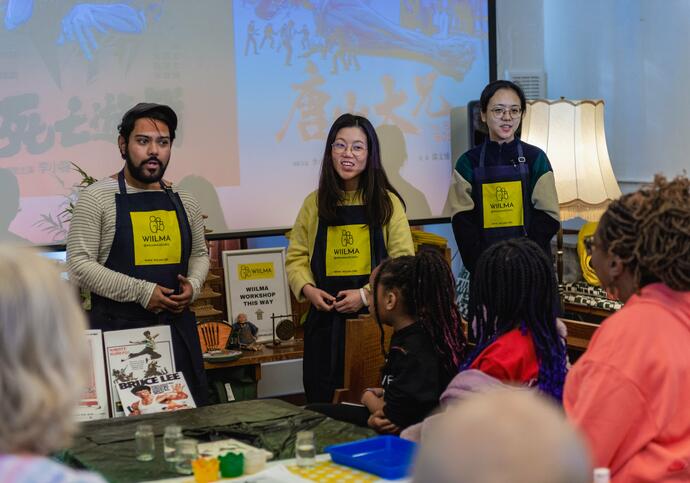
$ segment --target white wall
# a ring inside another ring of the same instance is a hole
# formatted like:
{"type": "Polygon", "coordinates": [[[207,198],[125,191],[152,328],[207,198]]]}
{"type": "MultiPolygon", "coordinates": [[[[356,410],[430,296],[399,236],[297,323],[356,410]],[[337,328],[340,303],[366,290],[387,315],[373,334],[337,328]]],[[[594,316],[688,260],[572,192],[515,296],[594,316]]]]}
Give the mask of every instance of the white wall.
{"type": "Polygon", "coordinates": [[[572,99],[601,98],[606,102],[605,118],[608,148],[615,174],[624,192],[651,179],[657,171],[672,176],[690,167],[686,138],[690,131],[690,0],[571,0],[525,1],[497,0],[497,43],[499,76],[508,68],[533,69],[540,65],[540,48],[546,74],[547,98],[567,97],[572,99]]]}
{"type": "Polygon", "coordinates": [[[607,141],[615,173],[621,181],[648,181],[657,171],[672,176],[689,167],[687,137],[690,130],[690,22],[690,2],[683,0],[654,1],[650,0],[581,0],[577,2],[549,1],[544,4],[545,64],[550,76],[549,96],[581,97],[586,95],[604,98],[607,104],[606,115],[607,141]]]}
{"type": "Polygon", "coordinates": [[[525,70],[544,70],[544,37],[543,0],[496,0],[497,72],[499,78],[504,78],[506,71],[510,69],[525,70]]]}

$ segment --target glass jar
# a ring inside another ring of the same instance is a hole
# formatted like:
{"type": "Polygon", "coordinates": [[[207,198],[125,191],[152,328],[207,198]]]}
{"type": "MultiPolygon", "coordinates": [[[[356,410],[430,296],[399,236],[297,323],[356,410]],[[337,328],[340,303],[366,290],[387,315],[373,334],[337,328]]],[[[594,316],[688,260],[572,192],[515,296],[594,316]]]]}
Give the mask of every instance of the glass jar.
{"type": "Polygon", "coordinates": [[[192,463],[198,456],[198,444],[196,440],[192,439],[183,439],[185,438],[177,440],[176,445],[176,457],[175,468],[178,474],[191,475],[193,472],[192,463]]]}
{"type": "Polygon", "coordinates": [[[182,427],[178,425],[168,425],[165,429],[163,440],[164,450],[164,458],[166,462],[176,462],[176,444],[178,440],[182,439],[182,427]]]}
{"type": "Polygon", "coordinates": [[[141,424],[137,426],[135,434],[136,459],[140,461],[150,461],[154,459],[155,455],[155,440],[152,426],[147,424],[141,424]]]}

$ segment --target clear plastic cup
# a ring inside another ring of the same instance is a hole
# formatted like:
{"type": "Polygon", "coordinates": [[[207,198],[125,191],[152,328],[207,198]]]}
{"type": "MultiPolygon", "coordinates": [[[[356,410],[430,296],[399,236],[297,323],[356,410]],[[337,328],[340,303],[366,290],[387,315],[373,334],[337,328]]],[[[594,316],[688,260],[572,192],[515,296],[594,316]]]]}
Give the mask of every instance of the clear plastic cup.
{"type": "Polygon", "coordinates": [[[298,467],[312,467],[315,463],[316,449],[315,445],[314,434],[312,431],[301,431],[297,433],[295,444],[295,452],[296,462],[298,467]]]}
{"type": "Polygon", "coordinates": [[[265,451],[260,449],[251,449],[245,452],[244,467],[244,474],[250,474],[257,473],[265,468],[266,464],[267,455],[265,451]]]}

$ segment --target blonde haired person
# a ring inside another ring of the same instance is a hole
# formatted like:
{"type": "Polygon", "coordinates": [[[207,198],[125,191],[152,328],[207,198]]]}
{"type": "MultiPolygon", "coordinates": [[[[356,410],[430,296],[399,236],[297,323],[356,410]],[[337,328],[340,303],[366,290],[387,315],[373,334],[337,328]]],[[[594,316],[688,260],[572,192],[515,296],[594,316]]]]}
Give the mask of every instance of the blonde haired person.
{"type": "Polygon", "coordinates": [[[582,439],[566,420],[562,412],[555,402],[533,391],[511,389],[493,390],[471,396],[433,418],[419,449],[413,472],[412,483],[496,483],[500,482],[523,483],[590,483],[592,474],[588,452],[582,439]]]}
{"type": "Polygon", "coordinates": [[[28,249],[0,245],[0,415],[0,480],[4,483],[42,482],[61,483],[95,483],[104,481],[96,474],[71,470],[45,456],[69,445],[75,426],[73,414],[87,376],[88,358],[85,336],[86,322],[75,295],[69,296],[69,288],[51,262],[28,249]]]}

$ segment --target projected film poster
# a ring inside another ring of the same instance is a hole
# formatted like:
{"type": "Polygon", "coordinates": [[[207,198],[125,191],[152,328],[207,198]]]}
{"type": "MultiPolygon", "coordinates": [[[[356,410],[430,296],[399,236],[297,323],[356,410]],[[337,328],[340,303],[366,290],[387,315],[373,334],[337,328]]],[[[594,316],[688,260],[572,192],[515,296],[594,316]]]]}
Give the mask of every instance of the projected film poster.
{"type": "Polygon", "coordinates": [[[110,384],[111,406],[113,416],[124,416],[125,412],[118,396],[118,385],[126,383],[137,383],[144,379],[157,377],[175,373],[175,367],[170,326],[154,326],[145,328],[103,332],[107,367],[110,384]]]}
{"type": "Polygon", "coordinates": [[[72,162],[98,180],[117,172],[124,166],[117,144],[117,127],[124,112],[139,101],[166,103],[175,109],[180,120],[166,177],[199,199],[208,227],[216,232],[291,226],[304,197],[315,188],[329,127],[337,116],[348,111],[368,117],[378,131],[386,174],[405,200],[410,219],[442,216],[452,168],[450,110],[478,97],[489,76],[487,0],[210,0],[195,3],[188,0],[62,1],[23,0],[0,3],[0,87],[0,183],[6,226],[0,227],[0,236],[43,244],[63,242],[70,224],[64,209],[77,199],[81,177],[72,162]],[[264,202],[269,192],[276,205],[264,202]]]}
{"type": "Polygon", "coordinates": [[[317,187],[319,170],[330,126],[339,115],[350,112],[368,117],[376,129],[381,145],[383,163],[391,183],[404,196],[408,218],[427,218],[441,215],[446,201],[453,162],[450,151],[450,110],[478,97],[489,76],[487,2],[474,0],[420,1],[362,0],[272,1],[234,2],[235,51],[238,101],[241,183],[281,201],[258,216],[244,204],[241,192],[236,190],[220,190],[221,199],[229,206],[238,206],[232,216],[265,226],[288,226],[292,224],[305,196],[317,187]]]}

